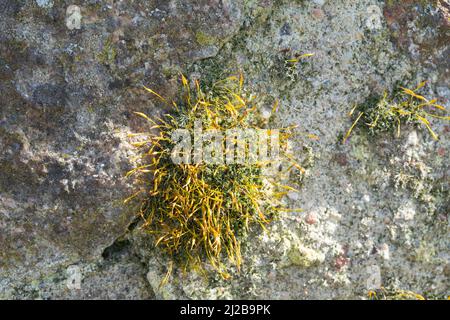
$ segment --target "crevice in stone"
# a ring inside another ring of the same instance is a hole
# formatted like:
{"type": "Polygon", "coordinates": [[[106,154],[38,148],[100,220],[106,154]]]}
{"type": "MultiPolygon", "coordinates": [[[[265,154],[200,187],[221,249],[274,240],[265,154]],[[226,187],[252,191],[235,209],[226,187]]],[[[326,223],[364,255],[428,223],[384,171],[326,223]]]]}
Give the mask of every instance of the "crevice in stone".
{"type": "Polygon", "coordinates": [[[128,226],[123,234],[119,236],[108,246],[103,249],[102,254],[103,259],[107,260],[111,260],[127,251],[131,251],[132,247],[132,243],[127,237],[138,225],[141,218],[136,216],[135,218],[128,226]]]}

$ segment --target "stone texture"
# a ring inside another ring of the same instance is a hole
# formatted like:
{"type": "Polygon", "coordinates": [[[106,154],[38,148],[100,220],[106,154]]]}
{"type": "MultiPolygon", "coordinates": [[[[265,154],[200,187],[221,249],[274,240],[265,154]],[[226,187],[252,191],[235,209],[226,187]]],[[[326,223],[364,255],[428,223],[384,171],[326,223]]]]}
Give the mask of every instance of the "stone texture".
{"type": "MultiPolygon", "coordinates": [[[[239,29],[241,21],[241,6],[225,1],[166,1],[126,2],[82,1],[78,3],[79,10],[66,10],[72,4],[68,1],[3,1],[0,5],[3,9],[0,14],[1,41],[0,50],[0,141],[3,152],[0,156],[0,214],[0,268],[1,278],[10,277],[16,284],[46,277],[71,264],[98,263],[104,249],[112,244],[127,228],[134,219],[134,211],[123,207],[122,202],[132,190],[123,176],[131,168],[130,157],[134,153],[125,135],[143,124],[131,117],[131,112],[138,110],[152,114],[155,107],[145,94],[138,89],[145,83],[169,95],[176,75],[192,62],[215,54],[224,42],[239,29]],[[81,12],[81,28],[67,28],[66,21],[75,12],[81,12]],[[201,31],[203,41],[197,41],[201,31]]],[[[91,296],[105,297],[101,287],[92,291],[91,296]]],[[[106,288],[113,285],[106,279],[101,282],[106,288]]],[[[9,288],[0,287],[0,292],[9,288]]]]}

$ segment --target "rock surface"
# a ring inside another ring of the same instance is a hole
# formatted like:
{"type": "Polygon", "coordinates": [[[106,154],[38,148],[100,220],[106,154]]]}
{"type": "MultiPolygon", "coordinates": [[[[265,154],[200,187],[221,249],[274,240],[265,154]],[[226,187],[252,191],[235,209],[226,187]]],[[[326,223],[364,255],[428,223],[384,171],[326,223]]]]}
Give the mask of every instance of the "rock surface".
{"type": "Polygon", "coordinates": [[[382,285],[440,297],[449,294],[450,243],[449,234],[449,123],[433,120],[433,126],[442,139],[436,142],[425,131],[404,127],[400,138],[389,135],[373,138],[355,134],[345,146],[337,138],[352,124],[346,115],[354,103],[361,103],[371,94],[393,89],[399,83],[412,87],[424,80],[429,80],[424,92],[447,106],[449,98],[450,6],[449,1],[323,1],[225,0],[77,1],[32,1],[0,0],[0,147],[0,298],[132,298],[249,298],[326,299],[367,297],[369,279],[379,277],[382,285]],[[305,211],[283,215],[265,234],[258,231],[244,247],[245,267],[229,281],[174,271],[168,285],[158,288],[167,271],[168,261],[134,225],[135,209],[122,203],[135,187],[123,176],[132,166],[135,153],[126,134],[144,130],[144,123],[132,115],[133,110],[155,115],[164,109],[141,90],[143,83],[168,97],[176,95],[179,72],[210,82],[241,71],[246,75],[246,86],[269,103],[279,99],[278,124],[299,124],[299,137],[294,144],[311,146],[316,160],[299,193],[286,199],[287,204],[305,211]],[[285,60],[304,53],[315,53],[295,69],[286,65],[285,60]],[[305,135],[315,135],[319,139],[305,139],[305,135]],[[73,276],[80,286],[70,283],[73,276]]]}

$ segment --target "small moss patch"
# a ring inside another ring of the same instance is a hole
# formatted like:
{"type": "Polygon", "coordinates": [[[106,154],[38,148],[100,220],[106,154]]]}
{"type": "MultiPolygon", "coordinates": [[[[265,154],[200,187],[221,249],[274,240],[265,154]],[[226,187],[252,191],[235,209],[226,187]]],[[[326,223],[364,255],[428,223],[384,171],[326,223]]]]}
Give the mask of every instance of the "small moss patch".
{"type": "Polygon", "coordinates": [[[201,31],[197,31],[195,35],[196,40],[198,44],[199,44],[202,46],[214,45],[217,41],[216,37],[210,36],[207,34],[201,31]]]}

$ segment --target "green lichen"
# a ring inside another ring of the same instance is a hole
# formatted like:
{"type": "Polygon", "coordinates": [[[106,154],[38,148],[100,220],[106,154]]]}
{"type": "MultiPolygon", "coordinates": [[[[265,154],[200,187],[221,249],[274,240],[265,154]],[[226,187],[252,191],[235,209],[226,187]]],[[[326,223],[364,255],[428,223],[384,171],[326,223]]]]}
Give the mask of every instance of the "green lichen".
{"type": "Polygon", "coordinates": [[[202,46],[206,46],[213,45],[217,43],[217,38],[213,36],[211,36],[201,31],[197,31],[195,34],[196,42],[202,46]]]}
{"type": "Polygon", "coordinates": [[[300,244],[294,244],[290,249],[287,254],[288,259],[293,265],[304,268],[309,268],[318,265],[325,258],[321,254],[309,248],[305,247],[300,244]]]}

